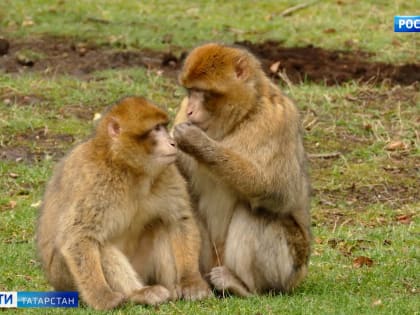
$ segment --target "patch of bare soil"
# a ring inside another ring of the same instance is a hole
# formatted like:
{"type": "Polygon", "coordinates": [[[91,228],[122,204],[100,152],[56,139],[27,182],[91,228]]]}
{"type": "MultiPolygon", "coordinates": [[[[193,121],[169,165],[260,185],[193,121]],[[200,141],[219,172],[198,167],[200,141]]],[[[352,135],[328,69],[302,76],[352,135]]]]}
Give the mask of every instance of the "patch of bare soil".
{"type": "MultiPolygon", "coordinates": [[[[105,46],[98,46],[81,42],[75,42],[69,39],[46,37],[42,38],[28,38],[24,40],[18,40],[8,39],[8,45],[7,51],[0,59],[0,68],[9,73],[29,71],[40,71],[51,74],[58,74],[85,75],[98,70],[128,67],[144,67],[157,70],[170,77],[175,77],[187,53],[182,52],[179,57],[172,52],[158,52],[145,49],[137,50],[118,50],[105,46]]],[[[261,60],[265,71],[273,78],[284,77],[284,72],[291,83],[298,83],[305,80],[329,84],[340,84],[352,80],[356,80],[364,82],[373,80],[380,82],[386,80],[391,83],[407,85],[420,81],[420,64],[395,65],[375,62],[369,62],[369,53],[359,52],[331,51],[311,46],[286,48],[276,41],[268,41],[256,44],[246,41],[235,43],[247,48],[258,56],[261,60]]]]}
{"type": "Polygon", "coordinates": [[[369,81],[381,82],[387,80],[395,84],[409,85],[420,80],[420,64],[412,64],[396,65],[377,62],[369,62],[368,57],[372,55],[365,52],[355,51],[348,52],[344,51],[331,51],[322,49],[311,45],[304,47],[293,47],[289,48],[283,47],[277,41],[269,41],[254,44],[248,41],[236,43],[245,47],[258,56],[262,62],[265,71],[273,76],[277,76],[283,72],[285,72],[289,80],[294,83],[298,83],[303,81],[324,82],[329,85],[338,84],[353,80],[364,82],[369,81]]]}
{"type": "Polygon", "coordinates": [[[38,162],[46,158],[50,158],[54,160],[58,160],[65,155],[65,153],[75,140],[72,134],[54,134],[43,128],[32,130],[16,135],[11,139],[4,141],[4,146],[0,148],[0,161],[3,160],[32,163],[38,162]]]}
{"type": "Polygon", "coordinates": [[[144,67],[154,69],[169,70],[164,72],[169,75],[174,72],[175,66],[174,60],[179,60],[170,54],[159,52],[155,52],[148,50],[118,50],[104,46],[99,46],[82,42],[76,42],[69,39],[50,37],[43,37],[41,38],[28,38],[24,40],[9,40],[10,45],[7,53],[0,57],[0,69],[2,69],[7,73],[20,73],[30,71],[39,71],[48,74],[68,74],[82,77],[95,71],[118,68],[131,67],[144,67]]]}

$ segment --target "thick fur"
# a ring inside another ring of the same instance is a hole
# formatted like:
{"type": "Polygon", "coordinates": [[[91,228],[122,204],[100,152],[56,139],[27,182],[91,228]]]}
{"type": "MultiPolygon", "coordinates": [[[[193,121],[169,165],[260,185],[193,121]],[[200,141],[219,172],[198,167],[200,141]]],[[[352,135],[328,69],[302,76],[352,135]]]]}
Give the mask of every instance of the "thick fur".
{"type": "Polygon", "coordinates": [[[188,98],[184,99],[176,119],[173,133],[180,149],[178,164],[182,174],[187,178],[200,223],[204,245],[201,252],[201,266],[204,273],[209,273],[211,282],[217,289],[230,291],[241,296],[269,292],[290,292],[300,283],[307,273],[310,251],[311,234],[310,230],[309,195],[310,186],[306,170],[306,159],[301,136],[299,113],[295,105],[264,74],[257,59],[246,50],[215,44],[209,44],[195,48],[187,58],[180,76],[180,83],[192,93],[199,90],[204,96],[200,116],[191,113],[198,108],[188,98]],[[202,126],[190,117],[206,117],[205,129],[197,126],[202,126]]]}
{"type": "Polygon", "coordinates": [[[78,290],[86,303],[96,309],[110,309],[128,300],[138,303],[155,305],[180,296],[189,299],[202,299],[210,294],[208,286],[199,274],[198,255],[200,248],[200,237],[192,212],[185,181],[179,173],[175,165],[155,162],[158,157],[153,155],[155,140],[148,138],[147,133],[156,125],[167,122],[166,113],[141,98],[131,97],[124,99],[110,109],[98,125],[94,136],[73,149],[57,166],[46,190],[38,221],[37,234],[37,246],[42,265],[48,280],[56,290],[78,290]],[[114,140],[109,134],[109,128],[116,133],[114,140]]]}

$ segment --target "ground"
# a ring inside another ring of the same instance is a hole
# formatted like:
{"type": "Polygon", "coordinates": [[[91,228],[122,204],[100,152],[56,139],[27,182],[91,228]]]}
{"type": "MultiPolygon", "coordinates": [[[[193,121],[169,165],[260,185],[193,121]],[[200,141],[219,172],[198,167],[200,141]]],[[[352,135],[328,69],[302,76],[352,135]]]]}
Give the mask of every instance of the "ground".
{"type": "MultiPolygon", "coordinates": [[[[177,84],[178,72],[187,52],[197,44],[212,40],[245,47],[257,55],[270,78],[295,101],[301,113],[312,188],[312,223],[314,240],[309,276],[293,294],[284,296],[267,296],[245,299],[231,298],[210,300],[198,303],[178,302],[151,309],[128,305],[111,313],[205,314],[214,313],[256,314],[276,314],[280,312],[297,314],[418,314],[419,281],[420,135],[420,65],[418,57],[419,34],[392,34],[392,16],[397,13],[412,15],[417,5],[406,2],[382,3],[371,1],[360,2],[349,0],[314,2],[306,8],[283,15],[295,2],[263,1],[257,6],[250,2],[224,1],[205,2],[195,5],[185,2],[158,1],[154,3],[95,1],[52,2],[41,0],[26,3],[6,0],[0,7],[0,24],[6,32],[0,34],[0,249],[0,291],[46,291],[51,289],[41,271],[34,244],[36,218],[43,191],[55,163],[73,146],[88,137],[94,124],[94,117],[110,104],[127,95],[144,95],[166,109],[173,118],[185,91],[177,84]]],[[[73,313],[97,314],[84,306],[73,313]]]]}

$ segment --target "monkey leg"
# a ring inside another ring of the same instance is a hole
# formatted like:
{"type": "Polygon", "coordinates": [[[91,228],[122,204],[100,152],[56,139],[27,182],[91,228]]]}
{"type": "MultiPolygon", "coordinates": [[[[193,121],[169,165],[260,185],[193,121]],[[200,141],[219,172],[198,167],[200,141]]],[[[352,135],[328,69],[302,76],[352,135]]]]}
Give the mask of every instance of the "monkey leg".
{"type": "Polygon", "coordinates": [[[89,239],[73,239],[64,244],[61,249],[62,254],[72,275],[77,288],[80,292],[82,297],[87,304],[99,310],[113,309],[124,301],[124,296],[122,293],[113,291],[107,282],[104,275],[101,262],[100,246],[96,241],[89,239]]]}
{"type": "Polygon", "coordinates": [[[212,293],[207,282],[202,277],[200,273],[199,263],[200,245],[200,232],[192,217],[185,217],[182,221],[169,232],[171,243],[172,252],[174,259],[177,275],[177,284],[178,296],[186,300],[200,300],[212,296],[212,293]]]}
{"type": "Polygon", "coordinates": [[[46,270],[46,274],[49,281],[56,291],[63,291],[76,290],[75,284],[72,276],[64,259],[62,255],[58,250],[54,249],[50,257],[48,262],[44,264],[44,269],[46,270]]]}
{"type": "Polygon", "coordinates": [[[113,290],[118,292],[122,292],[125,296],[129,296],[133,291],[141,289],[144,286],[140,280],[139,280],[136,272],[127,258],[118,248],[112,245],[107,245],[101,249],[101,262],[105,277],[108,283],[113,290]]]}
{"type": "Polygon", "coordinates": [[[229,229],[226,243],[224,264],[230,272],[231,276],[225,275],[225,269],[222,278],[230,284],[232,281],[232,274],[236,276],[252,294],[262,293],[270,291],[279,292],[284,292],[289,290],[297,272],[300,270],[294,270],[294,259],[291,254],[291,250],[286,236],[288,232],[284,227],[281,221],[275,218],[266,216],[261,213],[252,213],[251,210],[243,206],[238,206],[235,210],[229,229]]]}
{"type": "Polygon", "coordinates": [[[176,290],[177,274],[168,235],[164,227],[161,223],[156,223],[144,232],[140,239],[137,251],[135,255],[131,260],[133,266],[139,276],[148,286],[141,290],[137,290],[129,299],[137,303],[154,305],[165,302],[171,299],[177,299],[177,294],[176,290]]]}
{"type": "Polygon", "coordinates": [[[138,278],[137,272],[134,269],[130,262],[124,254],[114,246],[110,245],[103,248],[101,252],[102,254],[102,264],[104,271],[105,277],[112,289],[116,291],[121,292],[131,301],[139,304],[156,305],[168,300],[170,296],[169,292],[165,287],[157,285],[151,286],[144,286],[138,278]]]}

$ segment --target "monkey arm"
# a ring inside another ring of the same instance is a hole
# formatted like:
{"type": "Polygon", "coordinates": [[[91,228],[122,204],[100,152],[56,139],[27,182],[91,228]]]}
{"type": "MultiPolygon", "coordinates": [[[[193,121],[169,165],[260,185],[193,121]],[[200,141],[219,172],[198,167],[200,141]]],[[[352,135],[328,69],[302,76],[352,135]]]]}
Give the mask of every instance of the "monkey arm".
{"type": "Polygon", "coordinates": [[[178,272],[181,281],[193,272],[198,272],[198,259],[200,248],[200,239],[199,232],[195,224],[194,219],[190,216],[185,216],[179,219],[181,221],[171,228],[171,240],[178,272]]]}
{"type": "Polygon", "coordinates": [[[86,302],[96,307],[101,308],[100,302],[97,300],[106,300],[110,301],[115,300],[122,300],[122,295],[116,292],[113,292],[106,280],[102,269],[101,260],[100,246],[95,240],[87,238],[77,238],[68,238],[61,247],[60,250],[76,283],[77,286],[86,302]]]}
{"type": "Polygon", "coordinates": [[[190,124],[186,123],[175,126],[174,135],[180,149],[186,153],[194,157],[197,161],[205,164],[225,182],[232,187],[233,187],[241,194],[248,197],[257,198],[264,195],[268,186],[266,177],[263,171],[259,169],[256,165],[249,160],[235,152],[229,149],[224,147],[217,142],[211,139],[199,128],[190,124]]]}
{"type": "Polygon", "coordinates": [[[191,300],[201,299],[211,295],[211,292],[207,283],[202,278],[199,269],[200,237],[197,225],[192,216],[185,216],[180,218],[180,222],[173,226],[170,234],[176,268],[178,276],[178,287],[179,293],[184,299],[191,300]]]}
{"type": "Polygon", "coordinates": [[[190,179],[196,167],[197,162],[192,157],[180,150],[178,150],[177,155],[177,159],[176,164],[178,168],[181,173],[186,179],[190,179]]]}

